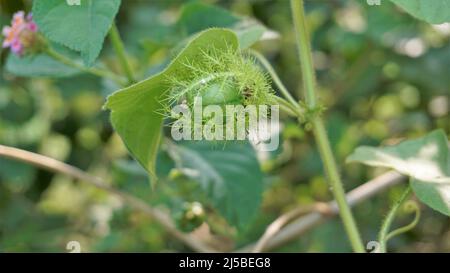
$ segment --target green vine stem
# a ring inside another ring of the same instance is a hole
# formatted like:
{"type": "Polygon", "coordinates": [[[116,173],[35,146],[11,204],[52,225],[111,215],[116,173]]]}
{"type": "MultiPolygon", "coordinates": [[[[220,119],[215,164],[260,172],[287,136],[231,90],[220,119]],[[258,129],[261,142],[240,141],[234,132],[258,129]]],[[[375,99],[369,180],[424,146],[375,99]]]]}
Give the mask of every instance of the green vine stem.
{"type": "Polygon", "coordinates": [[[119,61],[126,76],[130,85],[136,82],[136,81],[132,68],[129,63],[127,57],[127,56],[124,45],[117,27],[115,23],[113,23],[109,33],[110,38],[115,51],[118,57],[119,61]]]}
{"type": "Polygon", "coordinates": [[[287,101],[279,96],[274,95],[270,98],[274,99],[272,100],[279,105],[281,110],[293,117],[298,117],[298,109],[297,109],[294,107],[287,101]]]}
{"type": "Polygon", "coordinates": [[[413,221],[409,224],[403,227],[397,229],[391,232],[389,232],[391,226],[393,221],[401,206],[409,197],[412,191],[410,186],[408,186],[401,196],[393,206],[390,210],[383,223],[379,233],[379,238],[380,248],[378,252],[385,253],[387,249],[387,242],[392,238],[398,235],[406,232],[410,230],[415,227],[419,220],[420,216],[420,210],[414,202],[405,204],[406,208],[415,212],[415,217],[413,221]]]}
{"type": "Polygon", "coordinates": [[[396,236],[409,231],[415,227],[419,221],[421,215],[419,206],[413,201],[409,201],[405,203],[404,208],[405,206],[407,211],[413,211],[415,212],[415,216],[413,220],[410,224],[407,225],[394,230],[395,231],[390,232],[386,237],[386,243],[392,238],[396,236]]]}
{"type": "Polygon", "coordinates": [[[294,99],[288,90],[282,82],[279,77],[270,63],[263,55],[256,51],[249,48],[248,52],[258,60],[264,68],[265,68],[272,78],[273,81],[280,91],[283,96],[296,108],[301,108],[299,103],[294,99]]]}
{"type": "MultiPolygon", "coordinates": [[[[312,125],[312,129],[321,155],[325,170],[335,199],[338,205],[341,218],[353,249],[356,252],[366,252],[363,244],[355,221],[350,208],[345,197],[345,191],[341,180],[336,161],[334,157],[322,118],[318,115],[313,115],[310,121],[312,125]]],[[[294,24],[296,34],[297,46],[301,64],[302,78],[304,83],[305,101],[309,111],[314,112],[318,108],[317,99],[315,91],[316,81],[312,58],[310,39],[307,30],[303,0],[291,0],[291,8],[294,24]]]]}
{"type": "Polygon", "coordinates": [[[104,70],[96,68],[89,68],[84,66],[57,52],[53,49],[49,47],[47,47],[44,51],[45,53],[54,59],[70,67],[72,67],[81,71],[87,73],[103,78],[107,78],[113,81],[121,86],[125,86],[123,79],[119,76],[111,72],[104,70]]]}

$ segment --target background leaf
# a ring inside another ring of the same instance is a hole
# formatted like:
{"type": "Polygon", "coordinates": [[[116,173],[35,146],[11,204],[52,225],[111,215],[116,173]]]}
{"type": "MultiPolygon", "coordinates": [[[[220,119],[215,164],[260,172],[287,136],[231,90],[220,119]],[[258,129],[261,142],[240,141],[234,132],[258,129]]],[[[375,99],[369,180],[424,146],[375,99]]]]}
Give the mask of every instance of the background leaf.
{"type": "Polygon", "coordinates": [[[450,156],[447,137],[442,129],[431,133],[419,139],[406,141],[394,146],[378,148],[368,147],[359,147],[353,154],[348,157],[347,162],[360,162],[372,166],[378,166],[392,168],[403,174],[411,177],[411,184],[414,191],[420,200],[429,206],[445,214],[450,216],[450,156]]]}
{"type": "Polygon", "coordinates": [[[450,22],[450,1],[446,0],[390,0],[415,17],[422,20],[426,21],[432,24],[439,24],[447,22],[450,22]]]}
{"type": "Polygon", "coordinates": [[[263,176],[253,147],[247,142],[230,141],[224,142],[190,141],[185,142],[180,145],[171,145],[171,151],[174,160],[178,163],[182,170],[190,170],[184,173],[198,182],[211,199],[214,205],[227,220],[228,222],[241,228],[243,228],[253,219],[257,212],[261,203],[263,187],[263,176]]]}
{"type": "Polygon", "coordinates": [[[121,2],[120,0],[81,0],[81,4],[70,6],[65,1],[55,0],[37,0],[33,2],[33,17],[42,32],[51,40],[66,46],[74,50],[81,52],[82,57],[86,65],[92,65],[100,53],[105,37],[108,32],[119,9],[121,2]]]}
{"type": "Polygon", "coordinates": [[[177,73],[178,69],[186,69],[180,62],[194,58],[200,52],[209,48],[224,49],[227,47],[238,49],[238,42],[236,36],[233,32],[223,29],[211,29],[201,33],[192,40],[187,46],[164,71],[157,75],[134,85],[119,91],[108,97],[105,107],[111,110],[111,121],[115,129],[122,138],[131,153],[150,174],[155,178],[155,160],[159,145],[161,136],[161,129],[164,117],[162,112],[165,108],[162,102],[165,101],[165,92],[168,87],[165,80],[173,73],[177,73]]]}
{"type": "MultiPolygon", "coordinates": [[[[55,60],[51,57],[45,54],[29,55],[24,56],[20,57],[14,54],[9,54],[6,64],[6,70],[11,73],[18,76],[27,77],[67,77],[76,75],[80,73],[79,70],[65,65],[55,60]]],[[[66,49],[61,46],[56,46],[53,48],[60,53],[69,57],[73,59],[77,58],[76,54],[67,49],[66,49]]]]}
{"type": "Polygon", "coordinates": [[[201,31],[212,27],[229,28],[235,32],[239,41],[240,47],[244,49],[249,47],[261,39],[262,36],[267,29],[264,25],[255,20],[251,20],[247,18],[236,15],[222,8],[216,6],[210,5],[195,1],[184,5],[177,23],[177,27],[183,35],[189,36],[201,31]]]}
{"type": "Polygon", "coordinates": [[[220,27],[224,28],[232,26],[240,21],[239,17],[222,8],[211,5],[204,4],[199,2],[192,2],[183,6],[179,19],[177,24],[181,31],[187,35],[191,35],[195,33],[199,32],[207,28],[216,27],[220,27]]]}

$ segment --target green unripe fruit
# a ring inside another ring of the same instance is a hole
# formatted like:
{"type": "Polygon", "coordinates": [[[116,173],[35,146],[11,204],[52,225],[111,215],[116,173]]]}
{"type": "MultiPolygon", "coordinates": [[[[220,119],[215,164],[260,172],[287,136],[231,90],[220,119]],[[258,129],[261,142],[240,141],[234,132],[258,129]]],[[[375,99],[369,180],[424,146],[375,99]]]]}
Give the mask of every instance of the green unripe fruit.
{"type": "MultiPolygon", "coordinates": [[[[205,106],[219,106],[226,114],[227,109],[227,105],[237,106],[260,105],[266,105],[271,104],[273,95],[269,79],[252,58],[249,58],[240,52],[233,49],[228,50],[211,48],[210,50],[202,52],[195,60],[186,60],[185,69],[180,69],[177,73],[173,73],[167,82],[170,87],[169,92],[169,101],[168,105],[180,105],[193,113],[199,113],[198,109],[203,108],[206,112],[206,117],[203,117],[203,124],[212,119],[216,120],[216,108],[210,108],[205,106]]],[[[224,114],[224,125],[227,120],[224,114]]],[[[167,111],[170,112],[170,106],[167,111]]]]}
{"type": "Polygon", "coordinates": [[[177,219],[177,227],[186,232],[190,232],[194,230],[202,224],[203,224],[206,218],[205,212],[203,206],[198,202],[192,202],[188,203],[185,203],[182,209],[178,212],[176,217],[177,219]]]}
{"type": "Polygon", "coordinates": [[[242,96],[232,80],[227,80],[229,81],[222,83],[223,82],[213,83],[206,87],[201,90],[198,94],[194,95],[191,94],[188,98],[188,102],[191,103],[193,102],[196,96],[201,96],[202,100],[202,106],[213,105],[233,105],[242,104],[242,96]]]}

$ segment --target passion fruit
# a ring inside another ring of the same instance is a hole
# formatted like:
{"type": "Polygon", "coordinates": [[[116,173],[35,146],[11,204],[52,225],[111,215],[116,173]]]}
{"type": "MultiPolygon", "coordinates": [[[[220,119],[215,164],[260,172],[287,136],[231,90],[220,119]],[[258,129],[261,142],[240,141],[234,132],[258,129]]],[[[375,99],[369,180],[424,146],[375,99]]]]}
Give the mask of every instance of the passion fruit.
{"type": "Polygon", "coordinates": [[[201,89],[195,96],[191,95],[192,96],[188,98],[188,102],[193,102],[196,96],[200,96],[202,99],[202,106],[215,105],[235,105],[242,104],[243,98],[241,94],[235,84],[230,79],[225,82],[217,82],[209,84],[208,86],[201,89]]]}

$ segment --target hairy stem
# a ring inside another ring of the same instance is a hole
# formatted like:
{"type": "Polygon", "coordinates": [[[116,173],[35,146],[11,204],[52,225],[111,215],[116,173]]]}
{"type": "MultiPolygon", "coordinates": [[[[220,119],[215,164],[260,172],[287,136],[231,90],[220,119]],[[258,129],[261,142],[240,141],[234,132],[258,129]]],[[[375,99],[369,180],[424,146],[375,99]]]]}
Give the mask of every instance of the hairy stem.
{"type": "Polygon", "coordinates": [[[256,51],[249,48],[248,52],[258,60],[264,67],[270,75],[275,84],[278,88],[283,96],[294,106],[298,108],[301,108],[299,104],[292,96],[280,79],[278,75],[270,63],[263,55],[256,51]]]}
{"type": "Polygon", "coordinates": [[[120,76],[113,73],[109,71],[96,68],[93,67],[91,68],[86,67],[57,52],[53,49],[49,47],[45,49],[45,53],[54,59],[70,67],[72,67],[81,71],[87,73],[103,78],[107,78],[113,81],[122,86],[124,86],[124,83],[120,76]]]}
{"type": "MultiPolygon", "coordinates": [[[[398,231],[392,235],[389,232],[390,228],[395,217],[399,209],[403,203],[407,200],[411,193],[411,188],[409,185],[397,201],[392,207],[385,219],[380,230],[379,235],[380,250],[379,250],[381,253],[385,253],[387,249],[386,246],[388,239],[398,234],[398,231]]],[[[415,226],[416,220],[412,223],[414,227],[415,226]]],[[[411,225],[409,225],[405,227],[409,227],[411,225]]],[[[418,221],[418,217],[416,216],[416,217],[418,221]]],[[[401,230],[403,233],[403,228],[401,230]]]]}
{"type": "MultiPolygon", "coordinates": [[[[354,252],[366,252],[363,244],[355,221],[345,196],[345,191],[340,176],[337,165],[326,131],[323,120],[319,115],[314,115],[310,121],[312,125],[313,131],[322,159],[327,176],[332,189],[333,194],[339,208],[339,212],[354,252]]],[[[296,34],[297,46],[301,64],[302,76],[304,84],[305,100],[309,111],[313,112],[317,107],[317,100],[315,88],[316,84],[316,80],[313,65],[310,40],[307,29],[303,0],[291,0],[291,8],[296,34]]]]}
{"type": "Polygon", "coordinates": [[[299,116],[298,109],[295,107],[291,105],[291,103],[280,97],[275,95],[272,96],[272,97],[275,103],[277,103],[280,107],[281,111],[282,110],[289,115],[293,117],[297,117],[299,116]]]}
{"type": "Polygon", "coordinates": [[[410,224],[407,225],[394,230],[389,233],[388,234],[386,237],[386,244],[392,238],[396,236],[409,231],[415,227],[419,221],[421,215],[419,206],[413,201],[409,202],[411,203],[406,203],[405,206],[408,207],[408,205],[411,205],[412,210],[414,210],[415,214],[415,216],[413,220],[410,224]]]}
{"type": "Polygon", "coordinates": [[[132,68],[129,63],[127,57],[127,56],[124,45],[117,27],[115,23],[113,23],[109,33],[110,38],[115,51],[118,57],[119,61],[126,76],[130,85],[136,82],[136,81],[132,68]]]}

